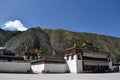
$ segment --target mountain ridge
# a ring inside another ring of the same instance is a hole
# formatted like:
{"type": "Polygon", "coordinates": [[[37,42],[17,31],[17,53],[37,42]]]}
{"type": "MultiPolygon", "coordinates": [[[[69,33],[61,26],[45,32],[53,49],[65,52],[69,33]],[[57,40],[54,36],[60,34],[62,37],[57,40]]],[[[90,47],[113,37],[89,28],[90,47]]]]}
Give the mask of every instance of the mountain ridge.
{"type": "Polygon", "coordinates": [[[110,52],[114,57],[119,57],[120,59],[120,48],[119,50],[120,44],[120,38],[109,36],[96,34],[92,33],[80,32],[76,32],[60,29],[52,30],[54,29],[42,29],[38,27],[36,28],[31,28],[26,31],[21,32],[17,32],[7,31],[0,29],[0,44],[1,46],[5,46],[10,50],[12,50],[16,52],[16,53],[20,53],[25,50],[26,46],[29,50],[37,48],[42,50],[46,52],[47,53],[52,53],[53,50],[55,50],[59,53],[64,53],[66,48],[73,46],[74,43],[80,43],[88,41],[91,43],[95,44],[93,45],[99,47],[100,51],[106,52],[110,52]],[[1,38],[4,37],[6,38],[1,38]]]}

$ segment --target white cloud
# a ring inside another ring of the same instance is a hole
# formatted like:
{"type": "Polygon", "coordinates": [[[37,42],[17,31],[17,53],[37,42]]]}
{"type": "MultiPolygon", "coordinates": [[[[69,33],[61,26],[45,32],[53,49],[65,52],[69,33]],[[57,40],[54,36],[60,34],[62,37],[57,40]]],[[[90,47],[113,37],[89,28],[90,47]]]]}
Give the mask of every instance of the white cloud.
{"type": "Polygon", "coordinates": [[[18,20],[13,20],[15,21],[7,21],[2,28],[2,29],[14,31],[24,31],[28,29],[18,20]]]}

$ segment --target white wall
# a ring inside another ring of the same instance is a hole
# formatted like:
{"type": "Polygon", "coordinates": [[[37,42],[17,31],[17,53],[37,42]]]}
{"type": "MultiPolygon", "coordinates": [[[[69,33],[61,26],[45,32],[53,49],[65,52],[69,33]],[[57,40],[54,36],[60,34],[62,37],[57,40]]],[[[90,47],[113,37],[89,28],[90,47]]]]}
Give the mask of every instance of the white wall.
{"type": "Polygon", "coordinates": [[[61,73],[66,71],[66,64],[62,63],[64,64],[60,64],[50,63],[46,63],[44,64],[36,64],[31,66],[31,69],[32,67],[33,72],[37,73],[41,73],[44,69],[44,71],[55,72],[61,72],[61,73]]]}
{"type": "Polygon", "coordinates": [[[77,73],[83,72],[83,67],[82,60],[77,60],[77,73]]]}
{"type": "Polygon", "coordinates": [[[83,72],[83,69],[82,60],[67,60],[67,62],[69,69],[71,73],[76,73],[83,72]]]}
{"type": "Polygon", "coordinates": [[[70,70],[70,72],[74,73],[78,73],[77,72],[76,60],[67,60],[67,63],[70,70]]]}
{"type": "Polygon", "coordinates": [[[68,67],[71,73],[76,73],[83,72],[83,69],[82,60],[78,60],[78,56],[76,55],[74,55],[72,60],[70,55],[69,58],[69,60],[66,60],[67,62],[68,67]]]}
{"type": "Polygon", "coordinates": [[[51,72],[62,72],[60,73],[66,72],[66,63],[64,64],[65,63],[61,64],[59,64],[51,63],[53,64],[49,63],[51,64],[47,63],[45,65],[45,70],[51,72]]]}
{"type": "Polygon", "coordinates": [[[45,64],[34,64],[36,65],[32,65],[31,67],[33,71],[33,72],[37,73],[41,73],[44,69],[45,71],[45,64]]]}
{"type": "Polygon", "coordinates": [[[28,72],[31,68],[31,64],[29,63],[22,63],[18,62],[20,63],[14,62],[0,62],[0,72],[28,72]]]}
{"type": "Polygon", "coordinates": [[[113,69],[112,62],[109,62],[109,67],[113,72],[113,69]]]}

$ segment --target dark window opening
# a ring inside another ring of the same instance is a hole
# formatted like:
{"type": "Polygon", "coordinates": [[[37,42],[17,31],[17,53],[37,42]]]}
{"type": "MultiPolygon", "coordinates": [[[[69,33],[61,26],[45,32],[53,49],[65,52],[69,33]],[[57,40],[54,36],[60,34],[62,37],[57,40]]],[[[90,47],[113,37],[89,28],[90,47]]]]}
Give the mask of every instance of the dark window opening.
{"type": "Polygon", "coordinates": [[[73,60],[73,55],[71,55],[71,60],[73,60]]]}
{"type": "Polygon", "coordinates": [[[30,56],[27,56],[27,59],[30,59],[30,56]]]}
{"type": "Polygon", "coordinates": [[[35,56],[32,56],[32,59],[35,59],[35,56]]]}
{"type": "Polygon", "coordinates": [[[89,57],[85,56],[84,55],[83,60],[91,60],[104,61],[108,61],[107,58],[101,58],[89,57]]]}
{"type": "Polygon", "coordinates": [[[67,60],[69,60],[69,57],[67,55],[67,60]]]}
{"type": "Polygon", "coordinates": [[[81,56],[79,54],[78,56],[78,60],[81,60],[81,56]]]}
{"type": "Polygon", "coordinates": [[[12,62],[12,60],[10,59],[8,59],[8,62],[12,62]]]}

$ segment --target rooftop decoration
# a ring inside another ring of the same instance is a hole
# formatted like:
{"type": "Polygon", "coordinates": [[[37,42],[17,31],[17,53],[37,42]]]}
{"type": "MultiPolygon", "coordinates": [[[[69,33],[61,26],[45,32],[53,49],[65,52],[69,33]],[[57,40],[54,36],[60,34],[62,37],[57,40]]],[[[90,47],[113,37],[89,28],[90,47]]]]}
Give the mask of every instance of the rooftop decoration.
{"type": "Polygon", "coordinates": [[[80,49],[80,46],[78,44],[74,43],[74,46],[66,49],[66,51],[69,50],[76,49],[80,49]]]}
{"type": "Polygon", "coordinates": [[[93,45],[93,43],[91,43],[87,41],[87,42],[80,43],[78,44],[74,43],[74,46],[66,49],[66,51],[74,49],[80,49],[84,51],[91,51],[95,52],[99,51],[99,48],[93,45]]]}

